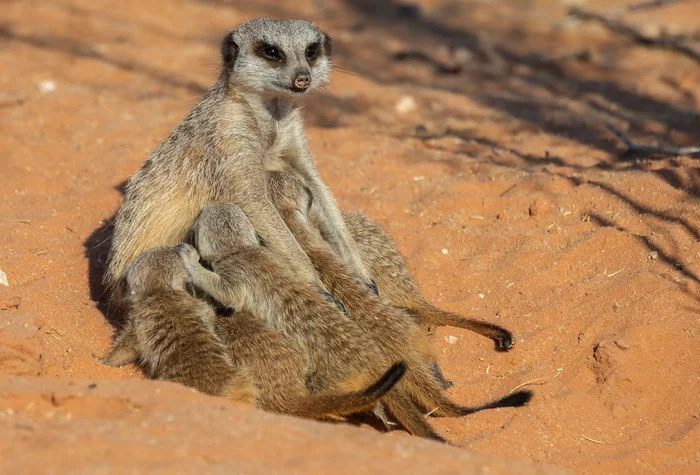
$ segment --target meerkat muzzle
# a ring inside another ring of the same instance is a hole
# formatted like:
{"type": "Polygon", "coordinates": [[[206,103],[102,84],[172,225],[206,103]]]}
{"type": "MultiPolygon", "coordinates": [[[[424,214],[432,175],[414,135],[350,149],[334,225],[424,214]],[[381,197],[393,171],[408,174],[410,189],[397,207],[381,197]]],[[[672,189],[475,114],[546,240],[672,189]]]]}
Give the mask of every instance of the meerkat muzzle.
{"type": "Polygon", "coordinates": [[[294,89],[301,91],[308,89],[311,83],[311,77],[308,72],[304,72],[298,74],[294,80],[294,89]]]}

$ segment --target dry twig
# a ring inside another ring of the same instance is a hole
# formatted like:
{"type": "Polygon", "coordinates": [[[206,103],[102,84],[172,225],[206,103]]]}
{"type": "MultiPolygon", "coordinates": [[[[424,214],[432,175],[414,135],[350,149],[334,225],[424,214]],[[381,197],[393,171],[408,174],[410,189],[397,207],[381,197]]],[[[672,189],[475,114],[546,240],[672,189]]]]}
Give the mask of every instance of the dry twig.
{"type": "Polygon", "coordinates": [[[620,140],[624,142],[628,149],[628,151],[632,151],[646,153],[656,153],[672,155],[688,155],[700,153],[700,147],[672,147],[658,146],[660,147],[643,145],[634,143],[619,130],[609,123],[605,122],[606,127],[617,136],[620,140]]]}
{"type": "Polygon", "coordinates": [[[635,42],[650,47],[672,51],[686,56],[696,61],[700,62],[700,52],[690,47],[679,42],[677,38],[667,37],[664,36],[656,37],[646,35],[637,29],[630,25],[604,16],[597,13],[584,10],[577,7],[572,7],[569,11],[569,15],[584,21],[593,21],[598,23],[613,32],[627,36],[635,42]]]}
{"type": "Polygon", "coordinates": [[[594,443],[604,445],[605,443],[601,441],[594,439],[590,438],[583,434],[581,434],[581,437],[584,438],[584,439],[594,443]]]}
{"type": "Polygon", "coordinates": [[[630,11],[635,11],[646,10],[659,7],[663,7],[668,5],[694,0],[651,0],[630,5],[626,8],[630,11]]]}

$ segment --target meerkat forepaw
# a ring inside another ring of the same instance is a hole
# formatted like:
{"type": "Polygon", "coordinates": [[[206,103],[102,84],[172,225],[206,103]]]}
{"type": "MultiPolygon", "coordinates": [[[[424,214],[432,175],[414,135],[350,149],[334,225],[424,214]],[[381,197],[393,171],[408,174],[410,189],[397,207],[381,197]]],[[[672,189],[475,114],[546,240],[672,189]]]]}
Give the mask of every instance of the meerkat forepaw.
{"type": "Polygon", "coordinates": [[[199,262],[199,255],[196,249],[188,243],[183,243],[176,246],[175,250],[184,262],[186,264],[191,264],[199,262]]]}
{"type": "Polygon", "coordinates": [[[325,291],[321,291],[321,292],[328,300],[334,304],[342,311],[344,315],[348,316],[347,310],[346,309],[343,303],[334,298],[330,293],[325,291]]]}

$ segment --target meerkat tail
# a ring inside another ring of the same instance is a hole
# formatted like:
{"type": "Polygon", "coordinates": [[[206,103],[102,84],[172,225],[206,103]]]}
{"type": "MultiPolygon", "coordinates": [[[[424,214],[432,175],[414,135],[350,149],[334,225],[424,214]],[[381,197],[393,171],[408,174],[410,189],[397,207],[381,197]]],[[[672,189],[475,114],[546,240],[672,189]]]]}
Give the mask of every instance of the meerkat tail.
{"type": "Polygon", "coordinates": [[[531,400],[533,393],[528,390],[522,390],[495,400],[476,406],[463,406],[456,403],[448,398],[441,392],[435,392],[434,407],[430,412],[431,416],[438,417],[460,417],[472,414],[483,410],[504,407],[521,407],[531,400]]]}
{"type": "Polygon", "coordinates": [[[528,402],[532,397],[532,392],[526,390],[517,392],[499,399],[477,406],[463,406],[453,401],[445,395],[442,387],[433,375],[428,365],[420,366],[411,364],[411,370],[401,384],[406,387],[417,405],[435,417],[460,417],[486,409],[501,407],[519,407],[528,402]]]}
{"type": "Polygon", "coordinates": [[[104,364],[113,367],[120,367],[126,364],[137,362],[138,357],[136,337],[133,331],[128,327],[126,327],[115,340],[105,356],[102,358],[93,355],[94,358],[104,364]]]}
{"type": "Polygon", "coordinates": [[[295,407],[288,408],[289,414],[308,417],[318,417],[329,414],[350,414],[364,411],[371,408],[376,404],[378,400],[385,396],[403,376],[407,368],[406,364],[402,361],[395,364],[373,385],[361,391],[338,394],[320,394],[306,398],[295,407]]]}
{"type": "Polygon", "coordinates": [[[496,343],[501,350],[510,350],[513,346],[513,337],[511,332],[497,325],[481,320],[463,317],[459,315],[438,308],[427,302],[419,308],[414,309],[419,318],[424,322],[437,326],[451,326],[466,329],[491,339],[496,343]]]}
{"type": "Polygon", "coordinates": [[[382,400],[396,420],[411,434],[418,437],[444,442],[447,442],[438,434],[434,430],[425,419],[424,415],[402,388],[397,388],[382,400]]]}
{"type": "Polygon", "coordinates": [[[532,399],[533,393],[528,390],[523,390],[483,404],[478,406],[463,406],[456,404],[449,400],[445,403],[441,403],[436,411],[430,415],[437,417],[459,417],[464,416],[478,412],[482,410],[505,407],[519,407],[523,406],[532,399]]]}

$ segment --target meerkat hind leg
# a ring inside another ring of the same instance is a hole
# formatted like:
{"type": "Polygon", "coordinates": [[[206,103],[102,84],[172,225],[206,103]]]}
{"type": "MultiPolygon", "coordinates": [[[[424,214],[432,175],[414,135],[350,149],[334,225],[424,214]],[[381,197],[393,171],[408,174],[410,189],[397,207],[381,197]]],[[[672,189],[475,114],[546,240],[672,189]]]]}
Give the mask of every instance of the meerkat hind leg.
{"type": "Polygon", "coordinates": [[[104,357],[101,358],[93,354],[92,357],[98,361],[110,367],[120,367],[126,364],[137,362],[138,357],[136,337],[130,326],[127,326],[116,339],[104,357]]]}

